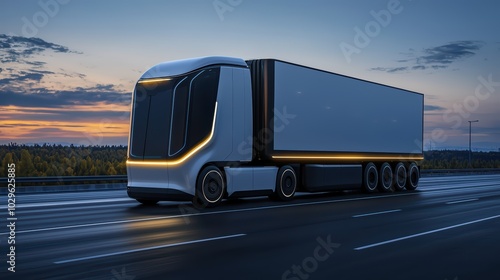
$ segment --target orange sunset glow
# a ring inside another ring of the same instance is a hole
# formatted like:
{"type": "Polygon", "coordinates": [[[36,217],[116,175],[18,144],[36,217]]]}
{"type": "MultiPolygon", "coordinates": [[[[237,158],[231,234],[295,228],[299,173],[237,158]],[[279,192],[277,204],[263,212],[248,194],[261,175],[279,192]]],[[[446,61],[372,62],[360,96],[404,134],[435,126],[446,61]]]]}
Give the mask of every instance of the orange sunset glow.
{"type": "Polygon", "coordinates": [[[9,45],[10,49],[0,49],[0,58],[2,62],[0,85],[1,96],[0,103],[0,143],[49,144],[104,145],[115,144],[126,145],[128,134],[130,110],[131,85],[133,81],[123,81],[115,84],[103,83],[104,79],[96,78],[92,71],[82,71],[71,64],[67,65],[67,61],[82,55],[80,52],[71,50],[65,47],[35,38],[27,38],[14,36],[0,35],[0,40],[4,47],[9,45]]]}
{"type": "Polygon", "coordinates": [[[107,139],[114,139],[112,140],[125,139],[128,137],[129,120],[129,112],[130,106],[127,104],[109,104],[105,102],[97,102],[91,105],[83,105],[63,106],[58,108],[44,107],[26,107],[9,105],[7,106],[0,106],[0,142],[7,143],[11,142],[32,143],[53,143],[55,138],[59,142],[86,145],[97,145],[108,144],[107,139]],[[77,116],[70,120],[65,120],[64,115],[71,116],[77,116]],[[114,114],[112,118],[106,116],[103,112],[114,114]],[[78,117],[79,114],[89,115],[87,117],[78,117]]]}

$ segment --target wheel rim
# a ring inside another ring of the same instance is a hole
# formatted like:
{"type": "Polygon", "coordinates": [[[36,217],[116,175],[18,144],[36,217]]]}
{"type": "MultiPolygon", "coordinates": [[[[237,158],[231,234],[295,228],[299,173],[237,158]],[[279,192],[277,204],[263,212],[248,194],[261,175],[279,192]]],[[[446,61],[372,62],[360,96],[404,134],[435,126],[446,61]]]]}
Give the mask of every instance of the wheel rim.
{"type": "Polygon", "coordinates": [[[289,169],[287,169],[282,173],[280,181],[280,188],[283,195],[288,198],[292,196],[294,194],[295,190],[296,180],[295,175],[293,171],[289,169]]]}
{"type": "Polygon", "coordinates": [[[373,165],[372,165],[368,167],[367,174],[367,179],[366,186],[369,191],[374,191],[377,187],[377,183],[378,177],[376,167],[373,165]]]}
{"type": "Polygon", "coordinates": [[[383,169],[382,175],[382,179],[383,187],[384,189],[388,189],[391,187],[392,179],[392,171],[391,171],[389,166],[385,166],[383,169]]]}
{"type": "Polygon", "coordinates": [[[413,165],[410,170],[410,183],[414,189],[415,188],[416,188],[418,184],[419,179],[418,172],[418,168],[414,165],[413,165]]]}
{"type": "Polygon", "coordinates": [[[202,189],[203,195],[206,200],[211,203],[215,203],[220,200],[223,194],[224,184],[222,179],[222,175],[217,170],[212,170],[208,172],[203,178],[202,185],[202,189]]]}
{"type": "Polygon", "coordinates": [[[403,164],[399,164],[396,171],[396,179],[397,187],[401,190],[405,187],[406,179],[406,169],[403,164]]]}

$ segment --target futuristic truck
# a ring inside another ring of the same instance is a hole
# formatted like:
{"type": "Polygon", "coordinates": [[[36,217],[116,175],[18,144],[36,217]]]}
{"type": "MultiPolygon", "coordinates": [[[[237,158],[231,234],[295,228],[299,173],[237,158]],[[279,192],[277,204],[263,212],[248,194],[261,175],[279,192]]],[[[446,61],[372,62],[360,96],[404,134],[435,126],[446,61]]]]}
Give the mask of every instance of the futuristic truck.
{"type": "Polygon", "coordinates": [[[423,94],[273,59],[244,60],[230,57],[203,57],[191,59],[160,63],[144,73],[137,83],[133,95],[127,165],[128,181],[127,195],[145,204],[154,204],[160,201],[192,200],[198,206],[214,206],[224,198],[267,195],[280,200],[291,200],[297,191],[314,192],[363,188],[367,192],[413,190],[417,188],[420,173],[417,161],[422,160],[423,116],[423,94]]]}

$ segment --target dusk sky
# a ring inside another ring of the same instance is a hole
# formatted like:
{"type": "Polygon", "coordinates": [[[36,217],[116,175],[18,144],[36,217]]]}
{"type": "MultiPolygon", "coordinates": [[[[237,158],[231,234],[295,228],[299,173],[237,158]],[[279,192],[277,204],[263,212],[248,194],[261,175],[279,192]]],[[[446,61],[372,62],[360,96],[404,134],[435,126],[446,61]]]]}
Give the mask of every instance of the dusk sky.
{"type": "Polygon", "coordinates": [[[425,94],[425,120],[424,149],[468,148],[469,120],[480,120],[473,124],[473,148],[487,151],[500,149],[500,19],[500,1],[371,0],[359,1],[312,1],[214,0],[132,1],[35,0],[31,1],[6,0],[0,3],[0,143],[60,143],[82,145],[127,145],[130,99],[134,84],[144,71],[159,62],[194,57],[216,55],[240,57],[244,59],[275,58],[419,92],[425,94]]]}

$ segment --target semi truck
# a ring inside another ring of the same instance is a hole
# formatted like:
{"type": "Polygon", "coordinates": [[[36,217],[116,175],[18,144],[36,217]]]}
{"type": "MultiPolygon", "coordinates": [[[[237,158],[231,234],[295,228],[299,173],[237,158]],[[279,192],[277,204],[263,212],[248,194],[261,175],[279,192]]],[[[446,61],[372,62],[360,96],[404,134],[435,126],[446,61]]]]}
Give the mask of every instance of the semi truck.
{"type": "Polygon", "coordinates": [[[419,161],[423,159],[422,141],[424,97],[419,93],[275,59],[246,60],[229,57],[201,57],[160,63],[147,70],[136,83],[132,100],[127,164],[128,196],[144,204],[155,204],[160,201],[192,201],[196,206],[211,207],[228,198],[248,196],[264,196],[283,201],[291,200],[297,192],[321,192],[339,190],[361,189],[369,193],[413,190],[417,188],[420,175],[419,161]]]}

